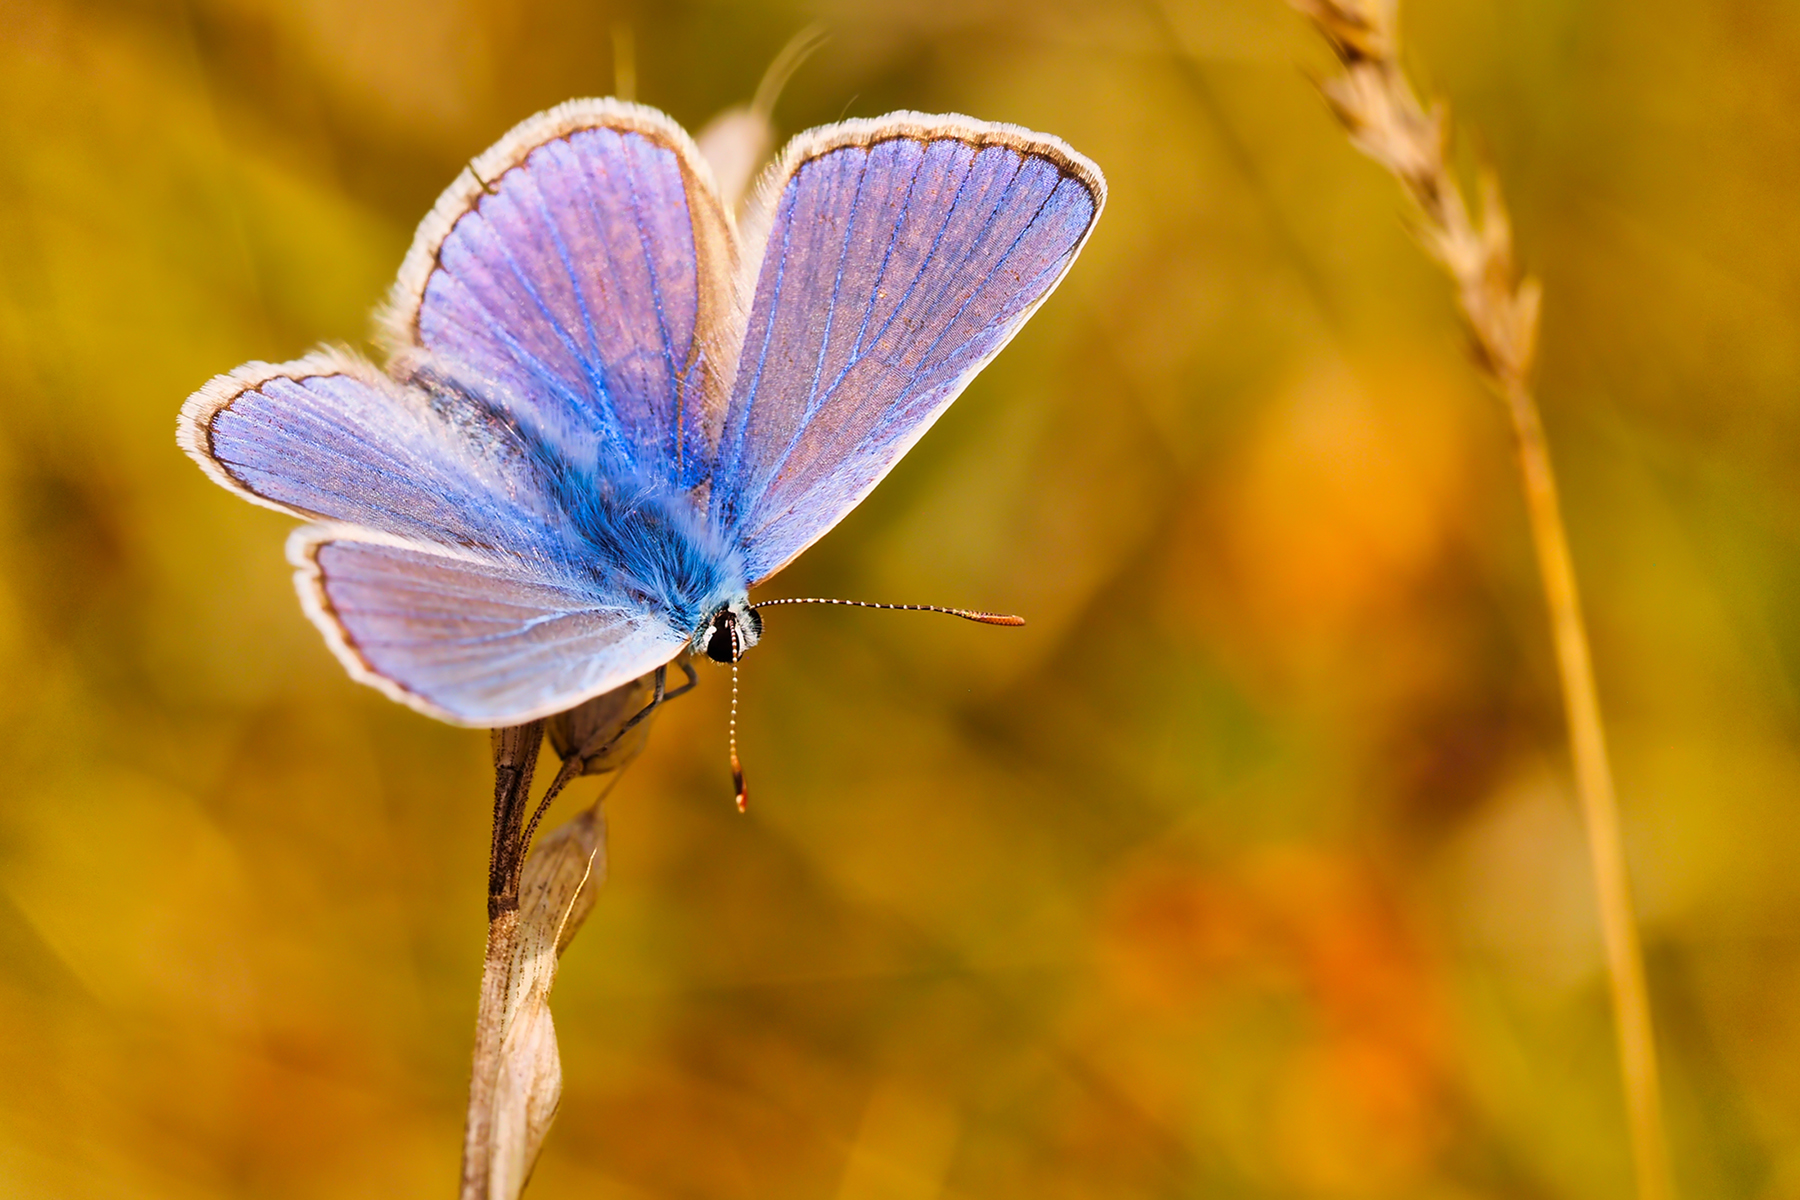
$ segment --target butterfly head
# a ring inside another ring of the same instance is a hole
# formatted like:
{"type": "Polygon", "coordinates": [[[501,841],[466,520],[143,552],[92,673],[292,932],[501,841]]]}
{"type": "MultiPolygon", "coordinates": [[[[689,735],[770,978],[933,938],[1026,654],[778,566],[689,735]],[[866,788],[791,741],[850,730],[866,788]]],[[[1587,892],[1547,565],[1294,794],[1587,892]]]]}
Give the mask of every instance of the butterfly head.
{"type": "Polygon", "coordinates": [[[762,618],[748,603],[747,598],[738,598],[721,605],[713,611],[707,621],[693,637],[691,644],[693,650],[723,664],[735,663],[745,651],[757,643],[762,631],[762,618]]]}

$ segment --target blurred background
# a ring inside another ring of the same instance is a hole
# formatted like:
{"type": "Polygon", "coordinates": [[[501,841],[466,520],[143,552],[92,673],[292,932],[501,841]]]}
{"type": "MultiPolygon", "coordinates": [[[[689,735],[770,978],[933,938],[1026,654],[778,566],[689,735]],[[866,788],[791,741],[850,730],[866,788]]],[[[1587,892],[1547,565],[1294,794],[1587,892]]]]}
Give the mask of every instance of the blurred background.
{"type": "MultiPolygon", "coordinates": [[[[1104,166],[1112,203],[1064,288],[877,492],[768,591],[972,605],[1025,613],[1024,631],[832,609],[780,610],[742,672],[750,815],[731,809],[723,671],[669,709],[610,803],[613,873],[557,984],[566,1095],[530,1195],[579,1198],[1622,1197],[1630,1193],[1623,1116],[1582,833],[1570,794],[1557,687],[1504,418],[1467,366],[1446,287],[1408,237],[1394,186],[1345,144],[1308,79],[1328,58],[1277,0],[861,0],[609,4],[596,0],[0,0],[0,1080],[0,1192],[10,1197],[448,1197],[454,1188],[481,944],[491,778],[486,735],[434,724],[349,681],[297,608],[281,546],[290,522],[211,486],[172,441],[180,401],[212,374],[335,339],[358,344],[419,218],[464,163],[519,119],[565,98],[614,90],[614,31],[630,31],[637,96],[693,128],[748,96],[782,44],[813,20],[831,34],[775,109],[782,136],[847,115],[951,109],[1055,132],[1104,166]]],[[[1405,13],[1417,76],[1475,133],[1459,153],[1499,168],[1527,264],[1546,284],[1540,390],[1594,639],[1659,1025],[1676,1168],[1688,1197],[1800,1197],[1800,226],[1800,9],[1745,0],[1438,0],[1405,13]]]]}

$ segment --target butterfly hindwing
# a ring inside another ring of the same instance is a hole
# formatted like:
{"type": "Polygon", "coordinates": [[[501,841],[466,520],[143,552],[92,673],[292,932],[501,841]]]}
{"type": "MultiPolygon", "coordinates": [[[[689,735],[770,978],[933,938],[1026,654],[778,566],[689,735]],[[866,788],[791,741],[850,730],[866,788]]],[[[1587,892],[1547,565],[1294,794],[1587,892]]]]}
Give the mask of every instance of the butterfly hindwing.
{"type": "Polygon", "coordinates": [[[384,539],[356,529],[313,524],[296,530],[289,547],[303,604],[351,675],[422,711],[457,724],[494,728],[559,712],[626,683],[670,660],[683,647],[683,636],[641,608],[602,603],[580,588],[554,582],[521,561],[384,539]]]}
{"type": "Polygon", "coordinates": [[[805,134],[789,147],[765,194],[767,233],[710,496],[712,519],[741,549],[752,586],[771,575],[835,524],[866,495],[1050,293],[1077,255],[1104,203],[1104,183],[1096,167],[1054,138],[964,118],[900,114],[873,121],[854,121],[805,134]]]}
{"type": "Polygon", "coordinates": [[[522,123],[465,169],[419,228],[382,317],[383,332],[403,355],[424,353],[430,370],[466,381],[482,380],[495,399],[537,435],[618,475],[634,475],[685,491],[703,480],[711,459],[723,408],[731,286],[735,260],[734,236],[703,162],[685,132],[656,111],[611,99],[569,102],[522,123]]]}

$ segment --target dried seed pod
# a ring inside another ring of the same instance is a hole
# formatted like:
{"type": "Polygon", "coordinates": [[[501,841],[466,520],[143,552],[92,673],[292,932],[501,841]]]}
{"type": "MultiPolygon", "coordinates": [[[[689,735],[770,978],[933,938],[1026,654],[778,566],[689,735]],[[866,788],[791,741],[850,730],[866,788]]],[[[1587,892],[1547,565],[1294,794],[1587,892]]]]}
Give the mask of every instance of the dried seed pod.
{"type": "Polygon", "coordinates": [[[548,740],[566,766],[572,759],[579,760],[574,775],[594,775],[619,770],[644,750],[651,718],[643,719],[627,731],[624,727],[651,703],[655,695],[655,675],[650,673],[622,687],[596,697],[547,721],[548,740]]]}

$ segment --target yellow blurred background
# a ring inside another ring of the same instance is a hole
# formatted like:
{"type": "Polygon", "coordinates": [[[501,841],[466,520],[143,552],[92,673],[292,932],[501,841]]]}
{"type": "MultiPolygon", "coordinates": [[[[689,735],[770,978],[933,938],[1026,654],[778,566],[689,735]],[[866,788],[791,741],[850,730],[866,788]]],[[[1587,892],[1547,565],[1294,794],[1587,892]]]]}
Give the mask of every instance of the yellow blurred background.
{"type": "MultiPolygon", "coordinates": [[[[463,164],[516,121],[561,99],[614,89],[614,29],[632,32],[637,96],[694,128],[750,94],[777,49],[811,20],[831,34],[775,110],[781,132],[901,107],[959,111],[1057,133],[1104,166],[1112,203],[1065,287],[870,500],[770,590],[1018,610],[1024,631],[829,609],[780,610],[742,672],[750,815],[732,811],[722,671],[670,708],[610,803],[613,873],[557,984],[566,1095],[530,1195],[612,1198],[1625,1197],[1630,1185],[1613,1041],[1548,639],[1503,417],[1465,363],[1446,287],[1409,239],[1392,183],[1347,147],[1308,80],[1328,59],[1277,0],[888,0],[627,5],[540,0],[0,0],[0,1193],[8,1197],[384,1197],[452,1194],[480,957],[490,778],[485,735],[434,724],[349,681],[297,609],[281,547],[289,521],[220,492],[173,445],[174,413],[190,389],[247,358],[290,359],[322,339],[358,343],[418,219],[463,164]]],[[[1540,389],[1595,642],[1664,1057],[1673,1155],[1687,1197],[1800,1197],[1800,119],[1800,8],[1751,0],[1420,0],[1406,11],[1414,63],[1503,176],[1526,263],[1547,286],[1540,389]]]]}

